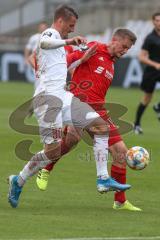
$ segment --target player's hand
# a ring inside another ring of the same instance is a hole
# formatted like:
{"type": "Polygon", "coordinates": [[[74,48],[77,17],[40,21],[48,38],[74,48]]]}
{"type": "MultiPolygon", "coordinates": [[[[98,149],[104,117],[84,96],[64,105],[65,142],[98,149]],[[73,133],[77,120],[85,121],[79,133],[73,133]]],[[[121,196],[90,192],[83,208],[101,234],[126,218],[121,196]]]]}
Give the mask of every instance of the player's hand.
{"type": "Polygon", "coordinates": [[[69,45],[77,45],[77,46],[81,44],[86,44],[87,42],[87,41],[84,37],[78,36],[71,38],[66,40],[66,44],[69,45]]]}
{"type": "Polygon", "coordinates": [[[98,44],[97,43],[95,44],[86,51],[84,55],[83,55],[81,59],[81,63],[82,63],[86,62],[89,58],[95,54],[97,49],[98,44]]]}

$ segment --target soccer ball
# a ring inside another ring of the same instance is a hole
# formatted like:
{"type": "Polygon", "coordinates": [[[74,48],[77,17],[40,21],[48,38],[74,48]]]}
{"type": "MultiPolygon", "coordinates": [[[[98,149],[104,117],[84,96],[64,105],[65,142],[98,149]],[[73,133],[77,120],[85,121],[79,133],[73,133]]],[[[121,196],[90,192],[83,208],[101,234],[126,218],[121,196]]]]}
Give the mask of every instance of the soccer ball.
{"type": "Polygon", "coordinates": [[[127,151],[126,158],[127,165],[132,169],[137,170],[141,170],[145,168],[149,163],[149,155],[148,151],[144,148],[139,146],[135,146],[131,148],[127,151]]]}

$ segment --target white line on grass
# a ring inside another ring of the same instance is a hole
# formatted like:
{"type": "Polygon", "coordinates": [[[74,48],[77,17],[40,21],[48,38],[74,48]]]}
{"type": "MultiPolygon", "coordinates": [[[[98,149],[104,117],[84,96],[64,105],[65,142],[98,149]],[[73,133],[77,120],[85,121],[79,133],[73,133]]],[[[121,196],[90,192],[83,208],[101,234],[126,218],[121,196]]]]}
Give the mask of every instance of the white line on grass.
{"type": "Polygon", "coordinates": [[[160,239],[160,236],[152,236],[150,237],[106,237],[102,238],[104,237],[100,238],[67,238],[59,239],[61,238],[57,239],[53,239],[55,238],[51,239],[45,239],[48,240],[156,240],[160,239]]]}
{"type": "MultiPolygon", "coordinates": [[[[131,236],[133,237],[107,237],[97,238],[99,237],[95,238],[88,238],[90,237],[86,238],[56,238],[44,239],[40,239],[43,240],[160,240],[160,236],[156,236],[144,237],[135,237],[131,236]]],[[[15,239],[18,240],[37,240],[35,239],[15,239]]],[[[9,240],[16,240],[14,239],[6,239],[9,240]]],[[[4,240],[2,239],[0,238],[0,240],[4,240]]]]}

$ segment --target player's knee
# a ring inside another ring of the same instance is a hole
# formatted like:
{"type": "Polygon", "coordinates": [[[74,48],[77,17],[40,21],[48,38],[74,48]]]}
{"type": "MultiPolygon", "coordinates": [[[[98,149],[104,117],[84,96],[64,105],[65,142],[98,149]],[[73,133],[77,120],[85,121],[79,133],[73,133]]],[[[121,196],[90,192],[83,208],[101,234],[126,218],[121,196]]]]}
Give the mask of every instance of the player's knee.
{"type": "Polygon", "coordinates": [[[50,159],[52,161],[54,161],[59,158],[61,157],[61,147],[60,142],[56,142],[58,143],[50,144],[46,144],[44,150],[45,154],[49,160],[50,159]]]}
{"type": "Polygon", "coordinates": [[[77,134],[70,134],[72,133],[68,134],[67,138],[66,139],[67,145],[69,145],[70,147],[74,147],[72,146],[77,145],[81,138],[81,136],[77,134]]]}
{"type": "Polygon", "coordinates": [[[108,129],[107,125],[103,124],[104,125],[99,125],[90,127],[90,129],[89,129],[93,134],[100,135],[106,135],[108,133],[108,129]]]}
{"type": "Polygon", "coordinates": [[[67,134],[65,140],[67,143],[67,145],[69,145],[73,146],[77,144],[81,139],[82,133],[82,129],[72,127],[68,127],[67,134]]]}
{"type": "Polygon", "coordinates": [[[142,99],[142,103],[145,105],[147,105],[151,102],[152,96],[152,94],[145,94],[142,99]]]}

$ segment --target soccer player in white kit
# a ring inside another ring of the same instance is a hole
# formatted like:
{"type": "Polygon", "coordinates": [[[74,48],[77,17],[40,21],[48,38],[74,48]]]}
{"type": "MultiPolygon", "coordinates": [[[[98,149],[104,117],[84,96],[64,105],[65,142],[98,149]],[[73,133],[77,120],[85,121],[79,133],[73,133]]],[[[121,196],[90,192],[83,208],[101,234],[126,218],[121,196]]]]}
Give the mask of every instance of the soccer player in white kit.
{"type": "Polygon", "coordinates": [[[29,38],[27,43],[25,47],[24,53],[25,61],[26,64],[30,64],[29,59],[30,56],[37,47],[40,39],[41,33],[47,29],[47,27],[48,27],[46,22],[41,22],[38,26],[38,32],[34,34],[29,38]]]}
{"type": "MultiPolygon", "coordinates": [[[[35,51],[38,46],[40,38],[42,32],[46,30],[48,27],[47,23],[44,21],[40,23],[39,22],[38,28],[38,32],[34,34],[29,38],[24,50],[24,57],[25,63],[27,67],[27,68],[31,68],[30,61],[29,62],[30,57],[34,51],[35,51]]],[[[36,89],[39,83],[35,78],[34,81],[35,79],[34,84],[35,89],[36,89]]],[[[30,69],[31,71],[34,69],[30,69]]]]}
{"type": "MultiPolygon", "coordinates": [[[[39,124],[41,138],[45,149],[35,154],[18,175],[11,175],[9,178],[9,183],[10,187],[9,191],[8,200],[12,207],[17,207],[18,205],[20,194],[27,179],[37,173],[39,169],[43,168],[48,164],[60,157],[61,152],[62,130],[63,124],[74,125],[76,133],[80,136],[84,128],[89,128],[98,138],[97,145],[101,149],[105,150],[106,156],[108,151],[107,147],[108,143],[108,128],[104,120],[101,119],[98,113],[97,113],[87,104],[74,97],[73,94],[65,90],[67,71],[67,66],[64,45],[77,45],[85,43],[85,39],[79,36],[67,39],[68,33],[73,32],[78,16],[74,9],[65,5],[63,5],[56,9],[52,26],[42,33],[37,51],[37,60],[36,71],[42,88],[40,93],[36,91],[34,100],[33,101],[35,114],[39,124]]],[[[106,162],[101,161],[100,168],[102,178],[99,182],[99,188],[113,190],[119,190],[124,191],[130,188],[131,186],[127,184],[120,184],[109,177],[108,171],[106,166],[106,162]]]]}

